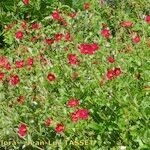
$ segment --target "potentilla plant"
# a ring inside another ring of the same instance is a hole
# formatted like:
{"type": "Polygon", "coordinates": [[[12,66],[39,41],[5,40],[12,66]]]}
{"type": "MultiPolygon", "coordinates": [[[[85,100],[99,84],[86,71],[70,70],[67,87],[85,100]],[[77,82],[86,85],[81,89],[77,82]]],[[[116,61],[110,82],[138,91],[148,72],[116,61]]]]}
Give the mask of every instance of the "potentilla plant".
{"type": "MultiPolygon", "coordinates": [[[[52,7],[48,15],[43,14],[42,20],[34,19],[29,14],[28,18],[21,19],[16,17],[11,24],[6,24],[3,33],[5,45],[0,54],[0,76],[1,120],[0,129],[2,142],[1,147],[19,149],[19,148],[54,149],[58,147],[62,149],[100,149],[108,149],[112,148],[117,149],[122,146],[129,147],[129,149],[149,148],[149,122],[150,116],[148,112],[150,107],[148,98],[149,94],[148,75],[148,55],[150,36],[149,32],[150,24],[150,14],[143,14],[143,18],[132,15],[132,12],[119,8],[115,10],[105,3],[96,0],[90,1],[82,2],[82,8],[76,10],[60,3],[59,2],[57,7],[52,7]],[[4,145],[4,141],[16,142],[16,144],[8,144],[4,145]],[[62,144],[54,143],[59,140],[62,144]],[[45,144],[39,144],[42,140],[45,144]]],[[[18,5],[26,8],[31,6],[33,2],[29,0],[23,0],[18,5]]]]}

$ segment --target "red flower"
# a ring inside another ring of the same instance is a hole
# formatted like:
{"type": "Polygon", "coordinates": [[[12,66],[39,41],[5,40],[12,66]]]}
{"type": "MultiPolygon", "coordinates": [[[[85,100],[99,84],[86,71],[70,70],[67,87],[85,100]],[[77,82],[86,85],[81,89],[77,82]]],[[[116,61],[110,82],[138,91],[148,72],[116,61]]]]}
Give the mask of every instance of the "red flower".
{"type": "Polygon", "coordinates": [[[77,116],[79,116],[80,119],[88,119],[89,115],[89,111],[86,109],[80,109],[76,112],[77,116]]]}
{"type": "Polygon", "coordinates": [[[60,123],[56,125],[55,131],[58,133],[64,132],[65,128],[65,126],[61,123],[60,123]]]}
{"type": "Polygon", "coordinates": [[[70,49],[67,47],[65,47],[65,51],[68,51],[70,49]]]}
{"type": "Polygon", "coordinates": [[[23,0],[24,5],[28,5],[29,4],[29,0],[23,0]]]}
{"type": "Polygon", "coordinates": [[[115,62],[115,60],[112,56],[108,56],[110,57],[107,57],[108,62],[113,63],[115,62]]]}
{"type": "Polygon", "coordinates": [[[63,37],[63,34],[61,33],[59,34],[55,34],[55,39],[58,43],[63,37]]]}
{"type": "Polygon", "coordinates": [[[27,125],[23,123],[22,122],[19,126],[19,128],[18,133],[19,137],[24,138],[27,134],[27,125]]]}
{"type": "Polygon", "coordinates": [[[68,41],[72,40],[71,39],[70,32],[67,32],[65,36],[65,39],[68,41]]]}
{"type": "Polygon", "coordinates": [[[39,29],[39,27],[40,27],[38,23],[32,23],[32,29],[39,29]]]}
{"type": "Polygon", "coordinates": [[[17,75],[11,75],[10,78],[10,84],[15,86],[16,85],[20,82],[19,76],[17,75]]]}
{"type": "Polygon", "coordinates": [[[109,39],[111,35],[110,32],[111,31],[107,29],[103,29],[100,34],[106,38],[109,39]]]}
{"type": "Polygon", "coordinates": [[[136,43],[140,42],[140,36],[137,35],[133,40],[134,43],[136,43]]]}
{"type": "Polygon", "coordinates": [[[68,107],[76,107],[80,104],[79,103],[78,99],[70,99],[67,104],[68,107]]]}
{"type": "Polygon", "coordinates": [[[150,16],[146,16],[145,19],[147,23],[150,23],[150,16]]]}
{"type": "Polygon", "coordinates": [[[68,57],[69,63],[72,65],[74,65],[78,63],[78,56],[75,54],[69,54],[68,57]]]}
{"type": "Polygon", "coordinates": [[[8,62],[8,59],[4,56],[0,56],[0,68],[5,66],[8,62]]]}
{"type": "Polygon", "coordinates": [[[0,72],[0,81],[4,78],[5,74],[2,72],[0,72]]]}
{"type": "Polygon", "coordinates": [[[72,13],[69,15],[72,19],[73,18],[75,17],[77,13],[75,12],[76,13],[72,13]]]}
{"type": "Polygon", "coordinates": [[[71,117],[72,121],[77,122],[79,119],[79,117],[77,113],[71,113],[71,117]]]}
{"type": "Polygon", "coordinates": [[[19,60],[21,61],[16,61],[16,62],[15,65],[16,63],[16,68],[22,68],[24,65],[24,60],[19,60]]]}
{"type": "Polygon", "coordinates": [[[120,68],[115,68],[114,71],[113,71],[115,76],[118,76],[122,73],[120,68]]]}
{"type": "Polygon", "coordinates": [[[34,61],[35,60],[31,57],[28,57],[27,61],[27,65],[30,66],[32,66],[34,61]]]}
{"type": "Polygon", "coordinates": [[[54,81],[56,78],[54,74],[50,73],[49,73],[47,77],[48,80],[50,81],[54,81]]]}
{"type": "Polygon", "coordinates": [[[10,70],[11,68],[11,66],[9,62],[5,65],[6,70],[10,70]]]}
{"type": "Polygon", "coordinates": [[[24,102],[25,98],[24,96],[19,96],[17,100],[18,102],[18,103],[22,104],[24,102]]]}
{"type": "Polygon", "coordinates": [[[24,35],[22,31],[17,31],[16,34],[16,39],[23,39],[23,38],[24,35]]]}
{"type": "Polygon", "coordinates": [[[98,50],[99,46],[96,44],[80,44],[79,47],[78,47],[82,55],[83,54],[94,54],[95,51],[98,50]]]}
{"type": "Polygon", "coordinates": [[[112,80],[114,77],[114,70],[110,69],[111,70],[108,70],[106,75],[108,79],[108,80],[112,80]]]}
{"type": "Polygon", "coordinates": [[[65,21],[63,21],[63,25],[66,26],[67,26],[67,22],[65,21]]]}
{"type": "Polygon", "coordinates": [[[90,6],[89,3],[84,3],[83,6],[84,9],[89,9],[90,6]]]}
{"type": "Polygon", "coordinates": [[[52,118],[48,118],[45,122],[45,124],[47,127],[50,126],[52,122],[52,118]]]}
{"type": "Polygon", "coordinates": [[[91,44],[91,46],[93,49],[95,51],[99,49],[99,47],[96,43],[92,43],[94,44],[91,44]]]}
{"type": "Polygon", "coordinates": [[[60,15],[58,10],[57,10],[53,12],[52,17],[53,19],[59,21],[63,20],[61,16],[60,15]]]}
{"type": "Polygon", "coordinates": [[[125,21],[121,23],[121,26],[124,27],[129,27],[133,26],[133,23],[130,21],[125,21]]]}
{"type": "Polygon", "coordinates": [[[48,43],[46,44],[51,45],[54,41],[54,40],[50,38],[46,38],[48,39],[45,39],[45,43],[48,43]]]}
{"type": "Polygon", "coordinates": [[[26,21],[22,21],[21,25],[23,29],[26,29],[27,25],[26,21]]]}
{"type": "Polygon", "coordinates": [[[108,80],[112,80],[113,78],[118,76],[122,73],[120,68],[114,68],[116,69],[112,69],[108,70],[106,75],[108,79],[108,80]]]}

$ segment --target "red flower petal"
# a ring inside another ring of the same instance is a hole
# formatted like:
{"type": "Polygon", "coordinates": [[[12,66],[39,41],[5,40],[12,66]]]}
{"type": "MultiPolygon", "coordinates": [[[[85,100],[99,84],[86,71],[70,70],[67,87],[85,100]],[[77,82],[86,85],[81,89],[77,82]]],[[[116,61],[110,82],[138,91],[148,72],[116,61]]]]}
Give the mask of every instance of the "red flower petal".
{"type": "Polygon", "coordinates": [[[19,76],[17,75],[11,75],[10,78],[10,84],[14,86],[18,84],[20,81],[19,76]]]}
{"type": "Polygon", "coordinates": [[[69,100],[67,104],[68,107],[77,107],[79,104],[79,100],[77,99],[73,99],[73,98],[69,100]]]}
{"type": "Polygon", "coordinates": [[[89,115],[89,111],[86,109],[79,109],[76,113],[79,117],[81,119],[88,119],[89,115]]]}
{"type": "Polygon", "coordinates": [[[19,137],[24,138],[27,134],[27,128],[26,124],[22,123],[19,125],[19,129],[18,132],[19,137]]]}
{"type": "Polygon", "coordinates": [[[47,77],[48,80],[50,81],[54,81],[56,78],[54,74],[50,73],[49,73],[47,77]]]}
{"type": "Polygon", "coordinates": [[[55,131],[58,133],[64,132],[65,128],[65,126],[61,123],[60,123],[56,125],[55,131]]]}
{"type": "Polygon", "coordinates": [[[24,35],[22,31],[17,31],[16,34],[16,39],[23,39],[23,38],[24,35]]]}
{"type": "Polygon", "coordinates": [[[147,23],[150,23],[150,16],[146,16],[145,19],[147,23]]]}

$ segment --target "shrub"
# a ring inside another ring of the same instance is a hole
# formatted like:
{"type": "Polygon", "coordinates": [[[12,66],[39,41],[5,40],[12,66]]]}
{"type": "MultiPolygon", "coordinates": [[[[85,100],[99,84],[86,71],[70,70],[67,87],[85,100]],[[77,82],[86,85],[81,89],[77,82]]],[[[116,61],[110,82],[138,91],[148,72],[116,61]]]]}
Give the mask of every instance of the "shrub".
{"type": "Polygon", "coordinates": [[[149,66],[149,57],[148,53],[150,46],[150,26],[149,11],[150,6],[146,0],[142,1],[138,0],[126,1],[114,1],[113,3],[96,1],[71,1],[69,4],[65,2],[40,0],[36,1],[16,1],[11,1],[10,7],[1,2],[2,9],[1,10],[1,23],[2,29],[3,47],[0,52],[0,96],[1,100],[0,111],[1,117],[0,122],[1,147],[9,149],[55,149],[59,147],[61,149],[118,149],[124,146],[128,149],[149,149],[150,132],[149,97],[149,74],[148,70],[149,66]]]}

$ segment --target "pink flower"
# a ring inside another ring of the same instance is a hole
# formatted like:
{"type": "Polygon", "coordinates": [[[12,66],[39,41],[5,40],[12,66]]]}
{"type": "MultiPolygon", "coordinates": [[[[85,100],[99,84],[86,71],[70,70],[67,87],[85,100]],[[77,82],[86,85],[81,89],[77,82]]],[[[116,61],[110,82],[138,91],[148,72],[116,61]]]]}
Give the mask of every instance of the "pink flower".
{"type": "Polygon", "coordinates": [[[0,72],[0,81],[3,80],[3,79],[5,75],[3,72],[0,72]]]}
{"type": "Polygon", "coordinates": [[[60,21],[64,19],[60,16],[60,15],[58,10],[54,11],[52,14],[52,18],[55,20],[60,21]]]}
{"type": "Polygon", "coordinates": [[[73,113],[69,114],[71,115],[71,120],[75,122],[77,122],[79,119],[79,117],[77,113],[73,113]]]}
{"type": "Polygon", "coordinates": [[[62,21],[63,25],[66,26],[67,26],[67,22],[66,21],[62,21]]]}
{"type": "Polygon", "coordinates": [[[73,18],[75,17],[77,13],[75,12],[76,13],[72,13],[69,15],[72,19],[73,18]]]}
{"type": "Polygon", "coordinates": [[[113,63],[115,62],[115,60],[112,56],[108,56],[110,57],[107,57],[108,62],[113,63]]]}
{"type": "Polygon", "coordinates": [[[90,54],[88,55],[94,54],[95,51],[99,49],[99,46],[98,45],[94,43],[95,44],[80,44],[79,47],[78,47],[82,55],[83,54],[90,54]]]}
{"type": "Polygon", "coordinates": [[[114,77],[114,70],[110,69],[111,70],[108,70],[106,75],[108,80],[112,80],[114,77]]]}
{"type": "Polygon", "coordinates": [[[23,38],[24,35],[22,31],[17,31],[16,34],[16,39],[23,39],[23,38]]]}
{"type": "Polygon", "coordinates": [[[11,66],[9,62],[5,65],[6,70],[10,70],[11,68],[11,66]]]}
{"type": "Polygon", "coordinates": [[[29,0],[23,0],[24,5],[28,5],[29,4],[29,0]]]}
{"type": "Polygon", "coordinates": [[[114,71],[113,71],[115,76],[118,76],[122,73],[120,68],[115,68],[114,71]]]}
{"type": "Polygon", "coordinates": [[[145,21],[150,24],[150,15],[149,15],[145,17],[145,21]]]}
{"type": "Polygon", "coordinates": [[[39,29],[40,27],[38,23],[32,23],[32,29],[39,29]]]}
{"type": "Polygon", "coordinates": [[[89,115],[89,111],[86,109],[79,109],[76,113],[79,117],[81,119],[88,119],[89,115]]]}
{"type": "Polygon", "coordinates": [[[16,68],[22,68],[24,65],[24,60],[19,60],[21,61],[16,61],[15,64],[16,64],[16,68]]]}
{"type": "Polygon", "coordinates": [[[0,56],[0,68],[3,67],[5,67],[8,62],[8,59],[4,56],[0,56]]]}
{"type": "Polygon", "coordinates": [[[10,84],[15,86],[16,85],[20,82],[19,76],[17,75],[11,75],[10,78],[10,84]]]}
{"type": "Polygon", "coordinates": [[[27,65],[30,66],[32,66],[34,61],[35,60],[31,57],[28,57],[27,61],[27,65]]]}
{"type": "Polygon", "coordinates": [[[72,65],[74,65],[78,63],[78,56],[75,54],[69,54],[68,57],[69,63],[72,65]]]}
{"type": "Polygon", "coordinates": [[[55,34],[55,40],[58,42],[62,39],[64,35],[61,33],[59,34],[55,34]]]}
{"type": "Polygon", "coordinates": [[[68,101],[67,106],[70,107],[76,107],[80,104],[79,103],[78,99],[74,99],[72,98],[68,101]]]}
{"type": "Polygon", "coordinates": [[[108,70],[106,75],[108,80],[112,80],[114,78],[118,76],[120,76],[120,75],[122,72],[120,68],[116,68],[108,70]]]}
{"type": "Polygon", "coordinates": [[[133,39],[134,44],[135,43],[139,43],[140,41],[140,36],[138,35],[134,38],[133,39]]]}
{"type": "Polygon", "coordinates": [[[54,81],[56,78],[54,74],[50,73],[47,75],[47,79],[50,81],[54,81]]]}
{"type": "Polygon", "coordinates": [[[45,124],[47,127],[50,126],[52,122],[52,118],[48,118],[45,122],[45,124]]]}
{"type": "Polygon", "coordinates": [[[56,126],[55,131],[58,133],[64,132],[65,128],[65,127],[62,123],[58,123],[56,126]]]}
{"type": "Polygon", "coordinates": [[[71,39],[70,32],[67,32],[65,36],[66,41],[71,41],[71,39]]]}
{"type": "Polygon", "coordinates": [[[104,37],[108,39],[111,37],[110,30],[106,29],[103,29],[100,34],[104,37]]]}
{"type": "Polygon", "coordinates": [[[48,43],[46,44],[51,45],[54,41],[54,40],[50,38],[46,38],[48,39],[45,39],[45,43],[48,43]]]}
{"type": "Polygon", "coordinates": [[[84,3],[83,6],[84,9],[89,9],[90,7],[89,3],[84,3]]]}
{"type": "Polygon", "coordinates": [[[23,123],[22,122],[19,126],[18,133],[19,137],[24,138],[27,134],[27,125],[23,123]]]}
{"type": "Polygon", "coordinates": [[[93,49],[95,51],[99,49],[99,47],[96,43],[92,43],[94,44],[91,44],[91,46],[93,49]]]}
{"type": "Polygon", "coordinates": [[[26,21],[22,21],[21,25],[23,29],[26,29],[27,25],[26,21]]]}

